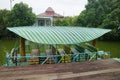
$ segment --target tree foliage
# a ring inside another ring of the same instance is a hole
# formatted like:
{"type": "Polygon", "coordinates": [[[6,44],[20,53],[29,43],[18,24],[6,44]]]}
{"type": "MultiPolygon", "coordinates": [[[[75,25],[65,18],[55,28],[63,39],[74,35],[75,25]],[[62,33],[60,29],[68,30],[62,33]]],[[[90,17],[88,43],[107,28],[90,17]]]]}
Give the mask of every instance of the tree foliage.
{"type": "Polygon", "coordinates": [[[8,19],[10,12],[9,10],[3,9],[5,10],[0,10],[0,37],[4,36],[4,34],[5,36],[7,32],[6,29],[6,25],[7,27],[9,23],[8,19]]]}
{"type": "Polygon", "coordinates": [[[85,16],[84,18],[86,22],[86,26],[102,27],[103,28],[112,29],[112,32],[109,33],[104,36],[104,39],[107,40],[120,40],[120,33],[118,29],[118,28],[120,25],[120,0],[88,0],[88,5],[86,5],[86,11],[85,16]]]}
{"type": "Polygon", "coordinates": [[[70,26],[72,21],[70,20],[72,20],[71,17],[64,17],[66,18],[62,19],[59,18],[54,21],[54,25],[57,26],[70,26]]]}
{"type": "Polygon", "coordinates": [[[10,24],[11,22],[11,26],[29,26],[34,24],[36,19],[36,17],[34,13],[32,13],[32,8],[29,8],[28,5],[21,2],[22,3],[16,4],[15,5],[11,11],[11,17],[9,19],[11,20],[10,24]]]}
{"type": "Polygon", "coordinates": [[[30,26],[34,24],[36,20],[36,15],[32,12],[32,8],[30,7],[26,4],[21,2],[22,3],[15,4],[15,5],[11,11],[5,9],[1,10],[0,11],[0,37],[10,36],[13,35],[13,34],[6,30],[6,27],[12,27],[17,26],[15,27],[20,26],[30,26]]]}
{"type": "MultiPolygon", "coordinates": [[[[104,39],[107,40],[120,40],[120,33],[118,29],[118,28],[120,25],[120,0],[98,0],[96,1],[96,0],[94,1],[100,3],[99,4],[98,7],[100,7],[101,5],[101,12],[103,12],[98,15],[100,16],[101,15],[104,17],[99,17],[96,19],[102,23],[97,25],[99,26],[97,27],[104,27],[102,28],[112,29],[112,32],[109,33],[104,36],[104,39]]],[[[99,8],[96,9],[98,10],[99,8]]],[[[92,6],[91,8],[93,8],[92,6]]]]}

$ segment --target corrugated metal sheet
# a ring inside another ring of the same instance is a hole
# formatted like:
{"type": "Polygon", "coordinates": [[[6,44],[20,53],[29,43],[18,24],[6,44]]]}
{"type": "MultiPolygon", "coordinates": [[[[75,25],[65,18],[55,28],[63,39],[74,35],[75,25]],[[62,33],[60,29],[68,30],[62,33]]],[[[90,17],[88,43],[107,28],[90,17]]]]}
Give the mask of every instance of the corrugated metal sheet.
{"type": "Polygon", "coordinates": [[[44,44],[74,44],[84,42],[93,40],[97,38],[110,31],[112,30],[107,29],[91,28],[75,27],[54,27],[52,26],[48,27],[42,26],[44,27],[40,26],[27,26],[25,27],[17,27],[7,28],[11,31],[24,38],[33,42],[44,44]]]}

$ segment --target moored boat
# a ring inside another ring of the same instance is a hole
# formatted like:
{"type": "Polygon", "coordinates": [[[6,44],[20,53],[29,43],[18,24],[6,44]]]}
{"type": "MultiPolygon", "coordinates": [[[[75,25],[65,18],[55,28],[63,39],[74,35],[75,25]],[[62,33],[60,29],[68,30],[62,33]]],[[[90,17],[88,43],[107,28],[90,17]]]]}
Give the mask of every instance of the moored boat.
{"type": "Polygon", "coordinates": [[[46,27],[36,26],[38,27],[32,26],[26,26],[22,27],[16,27],[8,28],[8,30],[9,30],[20,36],[20,46],[17,47],[12,49],[11,52],[6,55],[6,66],[21,66],[37,64],[54,64],[58,63],[75,62],[88,61],[95,60],[106,59],[110,58],[110,52],[99,51],[93,46],[87,43],[87,45],[85,42],[91,41],[97,38],[110,31],[112,30],[107,29],[92,28],[74,27],[58,27],[52,26],[46,27]],[[83,44],[84,43],[86,44],[83,44]],[[34,46],[36,47],[33,47],[34,46]]]}

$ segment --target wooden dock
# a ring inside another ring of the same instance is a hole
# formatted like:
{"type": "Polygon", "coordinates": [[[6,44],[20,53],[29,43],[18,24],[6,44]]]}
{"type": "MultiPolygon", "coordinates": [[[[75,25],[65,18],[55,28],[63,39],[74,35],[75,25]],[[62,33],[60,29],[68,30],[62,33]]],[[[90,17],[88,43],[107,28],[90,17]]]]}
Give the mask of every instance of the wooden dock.
{"type": "Polygon", "coordinates": [[[97,61],[93,61],[79,62],[66,63],[54,64],[35,65],[25,66],[8,67],[0,67],[0,80],[120,80],[120,62],[118,62],[114,60],[101,60],[97,61]]]}

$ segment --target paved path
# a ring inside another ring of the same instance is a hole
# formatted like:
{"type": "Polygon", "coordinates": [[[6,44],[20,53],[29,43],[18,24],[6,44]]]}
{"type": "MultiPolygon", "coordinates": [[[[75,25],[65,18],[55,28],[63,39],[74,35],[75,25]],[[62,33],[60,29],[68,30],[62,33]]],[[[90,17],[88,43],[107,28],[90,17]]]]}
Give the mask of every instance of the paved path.
{"type": "Polygon", "coordinates": [[[0,80],[53,80],[57,79],[61,80],[59,79],[71,78],[83,76],[87,76],[92,75],[105,73],[118,72],[120,72],[120,68],[115,68],[117,69],[109,69],[94,71],[87,72],[77,73],[70,72],[60,73],[56,73],[48,74],[44,74],[38,75],[40,74],[36,75],[30,75],[14,78],[16,77],[11,77],[4,79],[5,78],[0,78],[0,80]]]}
{"type": "Polygon", "coordinates": [[[23,66],[9,67],[0,67],[0,80],[120,80],[120,63],[114,60],[100,60],[96,61],[92,61],[69,63],[52,64],[38,65],[23,66]]]}

